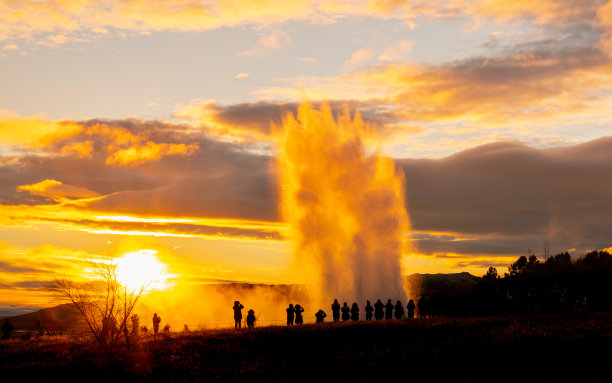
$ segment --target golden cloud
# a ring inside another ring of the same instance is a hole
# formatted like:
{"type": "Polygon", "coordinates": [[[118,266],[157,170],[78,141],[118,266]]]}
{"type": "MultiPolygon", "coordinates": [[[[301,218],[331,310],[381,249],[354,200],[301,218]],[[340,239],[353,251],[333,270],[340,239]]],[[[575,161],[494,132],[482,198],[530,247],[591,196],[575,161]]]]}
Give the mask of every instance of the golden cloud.
{"type": "Polygon", "coordinates": [[[131,146],[125,149],[121,149],[117,150],[106,160],[106,164],[111,165],[137,165],[146,162],[157,161],[164,157],[174,155],[180,155],[189,156],[199,149],[199,144],[195,143],[187,145],[183,144],[179,144],[157,143],[149,141],[142,145],[131,146]]]}
{"type": "MultiPolygon", "coordinates": [[[[132,131],[128,128],[121,126],[122,120],[116,125],[98,122],[78,121],[65,121],[55,122],[29,118],[5,118],[0,120],[0,143],[16,147],[37,149],[40,154],[72,156],[83,159],[92,158],[96,150],[106,152],[106,165],[139,165],[147,162],[156,161],[168,156],[190,156],[199,149],[199,144],[195,142],[189,143],[177,142],[158,142],[161,137],[152,137],[151,130],[138,130],[132,131]]],[[[133,120],[126,120],[126,125],[134,124],[133,120]]],[[[168,134],[168,138],[172,139],[172,134],[168,134]]],[[[167,126],[173,128],[172,123],[167,126]]]]}
{"type": "Polygon", "coordinates": [[[605,4],[605,0],[540,0],[536,1],[526,0],[478,0],[465,2],[466,6],[471,14],[487,16],[502,20],[516,19],[522,17],[529,16],[535,19],[537,23],[544,24],[563,24],[578,19],[591,19],[598,8],[605,4]]]}
{"type": "Polygon", "coordinates": [[[202,101],[197,99],[186,105],[180,105],[176,107],[173,117],[191,121],[198,125],[203,127],[212,135],[221,139],[238,142],[245,141],[262,141],[269,140],[269,135],[270,121],[274,120],[271,115],[264,126],[257,120],[253,120],[228,121],[222,117],[222,108],[214,101],[202,101]]]}
{"type": "Polygon", "coordinates": [[[604,49],[610,50],[612,47],[612,0],[604,6],[598,10],[597,15],[599,21],[602,26],[606,32],[605,36],[603,36],[602,41],[603,46],[604,44],[604,49]]]}
{"type": "Polygon", "coordinates": [[[436,66],[402,63],[375,66],[335,77],[286,79],[287,86],[277,86],[259,90],[258,94],[264,98],[290,98],[299,99],[306,95],[311,98],[338,100],[346,99],[346,92],[357,94],[366,102],[384,105],[395,114],[396,121],[415,122],[468,124],[473,127],[494,128],[511,125],[515,127],[527,126],[535,122],[556,127],[579,116],[600,121],[612,121],[612,116],[606,107],[612,98],[612,61],[608,55],[595,47],[557,47],[558,51],[535,45],[531,49],[487,59],[475,58],[436,66]]]}
{"type": "Polygon", "coordinates": [[[20,119],[14,118],[6,118],[0,120],[0,143],[11,145],[19,145],[29,147],[41,147],[51,143],[74,135],[80,132],[83,128],[76,123],[63,121],[57,122],[47,121],[39,119],[29,118],[20,119]]]}
{"type": "Polygon", "coordinates": [[[115,0],[101,2],[94,0],[40,2],[33,0],[0,2],[0,40],[11,38],[27,38],[41,34],[51,34],[58,44],[68,40],[70,33],[88,31],[97,35],[107,35],[109,28],[145,33],[153,31],[200,31],[246,24],[263,25],[280,24],[290,20],[307,20],[313,22],[334,22],[339,19],[350,17],[373,17],[403,20],[412,27],[416,18],[421,16],[431,18],[464,16],[491,17],[500,20],[508,20],[523,17],[530,17],[538,23],[563,24],[577,19],[586,20],[592,19],[596,10],[605,3],[601,0],[543,0],[535,2],[528,0],[450,0],[433,2],[422,0],[409,2],[397,0],[297,0],[289,2],[281,0],[177,0],[173,1],[115,0]]]}
{"type": "Polygon", "coordinates": [[[75,142],[64,145],[61,149],[61,154],[73,154],[77,156],[75,157],[82,158],[91,158],[93,151],[93,145],[92,141],[84,141],[82,142],[75,142]]]}
{"type": "Polygon", "coordinates": [[[27,191],[34,195],[42,196],[57,202],[67,202],[76,199],[82,199],[98,197],[100,194],[90,190],[70,185],[64,185],[61,181],[46,179],[46,180],[30,185],[22,185],[18,187],[18,191],[27,191]]]}
{"type": "Polygon", "coordinates": [[[247,1],[225,0],[221,1],[195,0],[161,1],[152,2],[143,0],[114,0],[103,2],[93,0],[41,2],[30,0],[15,2],[0,2],[0,40],[10,37],[24,38],[43,33],[54,33],[64,42],[65,36],[59,32],[65,33],[88,30],[98,34],[106,34],[109,28],[113,28],[144,33],[167,30],[180,31],[200,31],[246,23],[266,24],[293,19],[303,19],[313,15],[313,2],[308,0],[300,0],[289,2],[278,0],[251,0],[247,1]]]}

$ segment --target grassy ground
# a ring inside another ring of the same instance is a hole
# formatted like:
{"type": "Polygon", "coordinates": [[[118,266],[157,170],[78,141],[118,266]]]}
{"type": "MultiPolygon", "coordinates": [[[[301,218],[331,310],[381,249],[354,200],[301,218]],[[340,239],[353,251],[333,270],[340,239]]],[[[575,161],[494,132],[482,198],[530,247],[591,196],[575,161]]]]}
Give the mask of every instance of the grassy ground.
{"type": "Polygon", "coordinates": [[[440,318],[394,321],[307,325],[299,327],[263,327],[248,331],[221,330],[192,333],[178,333],[143,339],[136,351],[120,350],[110,355],[102,355],[85,342],[64,337],[24,342],[19,340],[0,342],[0,369],[2,376],[18,378],[26,381],[73,380],[86,381],[133,381],[148,380],[171,381],[384,381],[396,376],[392,381],[489,381],[611,381],[610,359],[612,347],[612,312],[575,316],[543,315],[491,318],[440,318]]]}

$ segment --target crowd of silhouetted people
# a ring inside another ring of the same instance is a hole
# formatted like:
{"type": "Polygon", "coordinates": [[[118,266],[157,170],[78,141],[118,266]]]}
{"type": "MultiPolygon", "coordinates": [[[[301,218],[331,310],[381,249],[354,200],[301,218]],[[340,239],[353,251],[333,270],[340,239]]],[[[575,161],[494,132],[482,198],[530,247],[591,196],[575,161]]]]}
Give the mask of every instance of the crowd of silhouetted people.
{"type": "MultiPolygon", "coordinates": [[[[388,319],[414,318],[416,305],[412,299],[407,303],[406,310],[399,299],[394,305],[390,299],[384,305],[379,298],[373,306],[368,299],[365,308],[365,321],[388,319]]],[[[347,301],[341,305],[336,298],[331,306],[333,322],[346,321],[360,321],[360,309],[358,303],[354,302],[349,308],[347,301]]],[[[286,310],[286,324],[290,326],[303,324],[305,309],[299,304],[289,304],[286,310]]],[[[148,333],[148,326],[140,326],[140,318],[135,314],[130,317],[132,331],[128,331],[127,324],[122,327],[126,337],[133,339],[138,337],[140,333],[148,333]]],[[[115,317],[106,317],[102,322],[102,337],[111,338],[118,336],[120,330],[115,317]]],[[[235,301],[233,306],[234,318],[234,325],[236,329],[242,328],[243,311],[244,307],[239,301],[235,301]]],[[[10,339],[14,328],[9,318],[6,318],[2,326],[2,340],[10,339]]],[[[161,318],[158,314],[154,313],[152,319],[153,336],[157,336],[160,330],[161,318]]],[[[248,328],[254,328],[257,318],[253,309],[249,309],[246,318],[246,324],[248,328]]],[[[323,323],[327,315],[324,310],[320,309],[314,314],[316,323],[323,323]]],[[[45,332],[42,323],[38,319],[36,326],[35,336],[43,336],[45,332]]],[[[170,332],[170,327],[167,323],[163,328],[164,332],[170,332]]],[[[23,336],[32,337],[32,332],[26,332],[23,336]]],[[[188,326],[184,325],[183,331],[189,331],[188,326]]],[[[52,333],[47,331],[48,336],[52,333]]]]}
{"type": "MultiPolygon", "coordinates": [[[[410,298],[405,310],[401,301],[398,300],[394,305],[390,298],[385,305],[379,298],[373,306],[369,300],[366,301],[365,312],[365,320],[369,321],[373,319],[377,320],[390,319],[414,318],[417,304],[410,298]]],[[[360,309],[357,302],[353,302],[350,307],[346,301],[341,306],[336,298],[331,305],[333,322],[348,321],[360,321],[360,309]]],[[[298,304],[290,304],[286,310],[287,316],[287,325],[299,324],[303,324],[303,315],[304,309],[298,304]]],[[[327,315],[324,310],[320,309],[315,313],[316,323],[323,323],[327,315]]],[[[420,316],[425,317],[425,310],[426,302],[424,298],[420,298],[419,303],[420,316]]]]}
{"type": "MultiPolygon", "coordinates": [[[[391,299],[388,299],[387,303],[383,304],[379,298],[373,306],[369,300],[366,301],[365,312],[365,320],[369,321],[373,319],[377,320],[390,319],[400,319],[404,318],[406,313],[408,318],[414,318],[416,305],[412,299],[409,300],[405,311],[403,304],[399,299],[394,305],[391,299]]],[[[349,308],[347,301],[341,306],[336,298],[331,306],[332,316],[334,322],[345,321],[358,321],[360,317],[359,314],[360,310],[357,302],[353,302],[349,308]]],[[[319,321],[317,317],[318,324],[324,320],[319,321]]]]}
{"type": "MultiPolygon", "coordinates": [[[[425,318],[425,299],[421,298],[417,305],[411,298],[408,302],[405,309],[401,301],[398,300],[394,305],[390,298],[385,305],[379,298],[373,306],[368,299],[365,308],[365,320],[370,321],[373,319],[378,320],[389,319],[415,318],[415,313],[418,306],[420,316],[425,318]]],[[[331,306],[333,322],[348,321],[360,321],[360,309],[357,302],[353,302],[351,306],[346,302],[341,306],[336,298],[331,306]]],[[[299,304],[292,304],[291,302],[285,310],[286,314],[286,322],[287,326],[300,325],[304,323],[304,308],[299,304]]],[[[234,318],[234,325],[236,329],[242,328],[242,320],[243,316],[242,311],[245,307],[239,301],[235,301],[233,306],[234,318]]],[[[257,320],[253,309],[249,309],[246,320],[248,329],[254,327],[257,320]]],[[[320,309],[314,314],[316,323],[323,323],[327,317],[327,313],[322,309],[320,309]]]]}

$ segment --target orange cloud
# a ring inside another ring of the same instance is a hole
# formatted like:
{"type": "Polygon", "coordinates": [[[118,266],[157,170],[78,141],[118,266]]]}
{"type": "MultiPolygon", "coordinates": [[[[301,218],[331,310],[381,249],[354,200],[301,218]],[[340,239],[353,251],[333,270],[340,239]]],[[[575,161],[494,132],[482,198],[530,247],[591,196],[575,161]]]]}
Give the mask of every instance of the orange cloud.
{"type": "Polygon", "coordinates": [[[0,120],[0,143],[30,147],[41,147],[49,144],[55,141],[61,140],[79,133],[83,128],[77,124],[72,122],[54,122],[31,118],[18,119],[16,118],[6,118],[0,120]]]}
{"type": "Polygon", "coordinates": [[[179,155],[189,156],[199,149],[199,145],[195,143],[187,145],[183,144],[179,144],[157,143],[149,141],[142,145],[136,145],[123,149],[116,150],[111,156],[106,159],[106,164],[113,165],[137,165],[145,162],[156,161],[166,156],[179,155]]]}
{"type": "MultiPolygon", "coordinates": [[[[151,129],[130,128],[136,126],[134,120],[119,121],[114,124],[92,121],[64,121],[56,122],[27,118],[23,119],[15,118],[0,119],[0,143],[16,147],[29,148],[36,148],[39,154],[71,156],[82,159],[86,158],[91,159],[96,154],[106,154],[106,165],[138,165],[146,162],[157,161],[164,157],[178,155],[189,156],[199,149],[199,145],[196,141],[191,143],[177,142],[158,142],[164,139],[175,141],[178,136],[173,136],[171,131],[163,137],[159,134],[155,135],[151,129]]],[[[168,123],[168,128],[173,129],[173,125],[168,123]]]]}
{"type": "Polygon", "coordinates": [[[502,20],[506,20],[529,16],[535,19],[537,23],[544,24],[548,23],[555,24],[563,24],[578,19],[591,19],[598,7],[602,6],[606,2],[601,0],[540,0],[536,1],[526,0],[477,0],[464,3],[471,13],[477,15],[487,16],[502,20]]]}
{"type": "Polygon", "coordinates": [[[93,143],[90,141],[86,141],[82,142],[74,142],[66,145],[61,148],[61,154],[75,154],[79,158],[89,158],[92,156],[93,148],[93,143]]]}
{"type": "Polygon", "coordinates": [[[29,185],[22,185],[17,188],[20,191],[27,191],[34,195],[42,196],[57,202],[67,202],[76,199],[81,199],[98,197],[100,194],[87,189],[64,184],[60,181],[48,179],[37,183],[29,185]]]}
{"type": "Polygon", "coordinates": [[[153,31],[201,31],[231,26],[250,24],[267,26],[293,20],[307,20],[313,22],[331,22],[350,17],[375,17],[385,19],[401,19],[412,28],[417,17],[437,18],[454,17],[463,15],[476,18],[486,17],[504,21],[528,17],[540,24],[550,23],[559,25],[578,20],[592,20],[597,9],[604,4],[604,0],[541,0],[536,2],[528,0],[445,0],[433,2],[424,0],[406,1],[392,0],[295,0],[290,2],[281,0],[225,0],[211,1],[201,0],[151,1],[141,0],[111,0],[102,2],[94,0],[40,2],[33,0],[0,2],[0,40],[11,38],[27,38],[42,34],[52,34],[57,43],[64,43],[72,33],[87,31],[95,35],[106,35],[110,28],[145,33],[153,31]]]}
{"type": "Polygon", "coordinates": [[[374,66],[336,77],[306,79],[302,78],[286,79],[288,86],[277,86],[259,90],[258,94],[264,98],[302,98],[304,94],[313,99],[347,100],[347,92],[358,95],[365,102],[385,106],[394,114],[397,122],[458,123],[482,128],[523,127],[532,124],[548,124],[551,129],[580,116],[587,119],[612,122],[612,115],[607,107],[611,99],[612,75],[612,61],[608,55],[595,47],[564,46],[562,41],[556,44],[548,42],[540,44],[536,42],[519,51],[515,49],[499,56],[485,59],[477,57],[440,65],[422,65],[411,63],[398,63],[374,66]]]}
{"type": "Polygon", "coordinates": [[[268,24],[294,19],[304,19],[313,16],[313,0],[298,0],[290,2],[278,0],[255,0],[239,1],[233,0],[211,1],[185,0],[152,2],[143,0],[114,0],[102,2],[94,0],[41,2],[30,0],[15,2],[0,2],[0,40],[12,37],[22,38],[50,32],[63,37],[57,38],[63,43],[67,33],[88,30],[96,34],[106,34],[109,28],[134,31],[142,33],[167,30],[178,31],[202,31],[227,26],[231,26],[245,23],[268,24]]]}
{"type": "Polygon", "coordinates": [[[233,121],[229,121],[222,116],[222,108],[214,101],[207,101],[195,100],[188,104],[177,106],[173,117],[189,120],[203,127],[211,134],[216,137],[232,141],[263,141],[269,139],[269,134],[270,122],[280,118],[280,115],[274,116],[270,113],[266,113],[266,120],[263,125],[259,119],[253,119],[233,121]]]}
{"type": "Polygon", "coordinates": [[[599,21],[602,26],[606,32],[605,36],[602,37],[602,42],[605,48],[609,50],[612,48],[612,0],[604,6],[598,10],[597,15],[599,21]]]}
{"type": "MultiPolygon", "coordinates": [[[[280,125],[283,117],[288,112],[296,113],[299,103],[265,102],[245,103],[229,105],[220,105],[213,101],[201,101],[196,99],[190,104],[177,106],[174,117],[186,119],[191,121],[203,129],[209,134],[224,141],[237,142],[259,142],[271,140],[270,132],[272,124],[280,125]]],[[[397,122],[393,115],[387,112],[385,107],[379,108],[379,104],[375,102],[369,103],[360,103],[354,100],[341,100],[328,102],[334,114],[338,114],[344,112],[347,106],[352,110],[359,109],[365,121],[377,126],[377,131],[383,135],[387,135],[393,130],[397,130],[398,126],[392,126],[397,122]]],[[[402,130],[414,132],[414,127],[402,127],[402,130]]]]}

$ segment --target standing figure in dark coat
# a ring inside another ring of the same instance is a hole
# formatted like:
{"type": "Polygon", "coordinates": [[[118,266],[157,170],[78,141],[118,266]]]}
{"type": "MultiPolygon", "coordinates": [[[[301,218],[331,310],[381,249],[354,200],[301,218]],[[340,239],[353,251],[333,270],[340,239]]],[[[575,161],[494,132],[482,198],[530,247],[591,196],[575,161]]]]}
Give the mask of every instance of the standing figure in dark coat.
{"type": "Polygon", "coordinates": [[[419,312],[419,317],[421,318],[425,318],[427,315],[427,305],[426,298],[423,296],[418,300],[417,305],[419,312]]]}
{"type": "Polygon", "coordinates": [[[413,317],[414,319],[415,309],[416,305],[412,299],[410,299],[407,305],[407,308],[408,318],[412,319],[413,317]]]}
{"type": "Polygon", "coordinates": [[[139,334],[139,328],[140,330],[139,322],[139,318],[137,314],[135,314],[130,317],[131,318],[132,326],[131,334],[130,335],[135,338],[137,338],[139,334]]]}
{"type": "Polygon", "coordinates": [[[370,321],[372,318],[373,313],[374,309],[369,300],[367,300],[366,307],[365,306],[366,317],[366,321],[370,321]]]}
{"type": "Polygon", "coordinates": [[[350,312],[351,312],[351,320],[354,321],[358,321],[359,319],[359,308],[357,303],[355,301],[352,305],[350,312]]]}
{"type": "Polygon", "coordinates": [[[295,311],[295,323],[298,324],[303,324],[303,318],[302,314],[304,311],[304,309],[298,304],[296,304],[294,309],[295,311]]]}
{"type": "Polygon", "coordinates": [[[158,313],[154,313],[153,320],[152,318],[153,324],[153,328],[155,336],[157,334],[159,330],[159,326],[161,321],[161,317],[156,314],[158,313]]]}
{"type": "Polygon", "coordinates": [[[233,307],[235,324],[235,328],[241,328],[242,312],[241,310],[245,307],[238,301],[235,301],[233,307]]]}
{"type": "Polygon", "coordinates": [[[404,316],[404,311],[402,303],[398,300],[396,305],[395,308],[395,318],[398,319],[402,319],[404,316]]]}
{"type": "Polygon", "coordinates": [[[334,322],[338,322],[340,319],[340,307],[341,307],[337,299],[336,298],[331,306],[333,316],[333,320],[334,322]]]}
{"type": "Polygon", "coordinates": [[[326,318],[326,314],[324,311],[320,309],[315,315],[316,319],[316,323],[323,323],[324,321],[325,316],[326,318]]]}
{"type": "Polygon", "coordinates": [[[255,315],[254,310],[250,309],[248,312],[246,319],[247,327],[249,328],[253,328],[255,323],[256,319],[255,315]]]}
{"type": "Polygon", "coordinates": [[[288,308],[286,309],[287,317],[287,324],[288,326],[292,326],[294,323],[295,313],[295,309],[293,306],[293,304],[289,304],[288,308]]]}
{"type": "Polygon", "coordinates": [[[393,315],[393,307],[394,307],[391,301],[391,299],[388,299],[388,301],[385,306],[385,318],[388,320],[392,319],[393,315]]]}
{"type": "Polygon", "coordinates": [[[341,307],[342,315],[342,320],[345,321],[349,320],[350,318],[350,309],[347,304],[347,302],[344,302],[342,308],[341,307]]]}
{"type": "Polygon", "coordinates": [[[5,318],[5,319],[4,323],[2,327],[3,335],[2,339],[5,340],[9,339],[13,330],[13,326],[9,318],[5,318]]]}
{"type": "Polygon", "coordinates": [[[384,316],[384,304],[380,301],[382,300],[378,299],[374,306],[374,316],[376,320],[382,320],[384,316]]]}
{"type": "Polygon", "coordinates": [[[41,320],[39,318],[36,323],[36,328],[38,335],[38,337],[42,337],[44,334],[44,328],[43,328],[41,320]]]}

